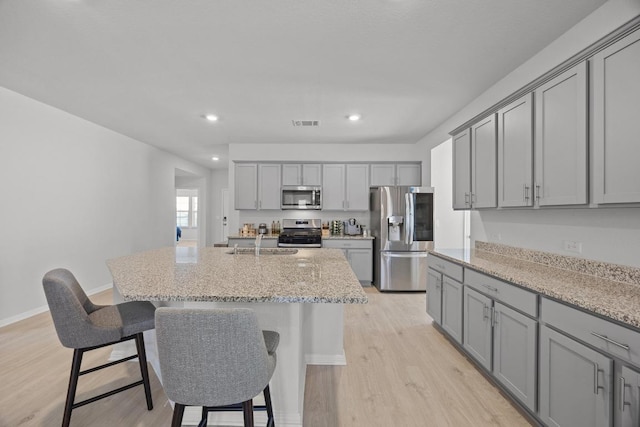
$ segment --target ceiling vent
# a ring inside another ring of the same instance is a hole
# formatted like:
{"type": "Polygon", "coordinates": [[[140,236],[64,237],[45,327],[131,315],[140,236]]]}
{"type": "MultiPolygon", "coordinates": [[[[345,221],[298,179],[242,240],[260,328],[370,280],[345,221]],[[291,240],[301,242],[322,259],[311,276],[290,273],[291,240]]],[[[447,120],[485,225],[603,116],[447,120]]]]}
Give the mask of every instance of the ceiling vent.
{"type": "Polygon", "coordinates": [[[292,123],[294,127],[318,127],[320,123],[318,120],[292,120],[292,123]]]}

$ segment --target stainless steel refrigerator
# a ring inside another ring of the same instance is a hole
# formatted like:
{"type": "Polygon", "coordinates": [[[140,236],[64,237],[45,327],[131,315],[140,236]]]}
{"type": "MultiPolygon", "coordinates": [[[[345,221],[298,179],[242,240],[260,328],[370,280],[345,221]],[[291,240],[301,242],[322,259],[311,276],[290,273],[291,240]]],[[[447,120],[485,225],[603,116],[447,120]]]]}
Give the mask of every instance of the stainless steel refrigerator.
{"type": "Polygon", "coordinates": [[[374,240],[374,285],[381,291],[426,291],[427,273],[427,250],[433,248],[434,232],[434,189],[430,187],[377,187],[370,190],[370,226],[374,240]]]}

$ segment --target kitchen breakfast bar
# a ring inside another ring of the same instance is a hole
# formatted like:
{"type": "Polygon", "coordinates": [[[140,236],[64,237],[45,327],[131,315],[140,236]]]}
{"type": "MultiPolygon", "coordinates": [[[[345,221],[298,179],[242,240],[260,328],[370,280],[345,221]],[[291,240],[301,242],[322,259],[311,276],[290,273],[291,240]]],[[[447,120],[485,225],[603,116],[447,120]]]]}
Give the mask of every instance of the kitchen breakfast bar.
{"type": "MultiPolygon", "coordinates": [[[[280,332],[280,344],[277,351],[278,362],[271,384],[271,388],[276,424],[282,426],[302,426],[306,364],[342,365],[346,364],[343,342],[343,304],[362,304],[367,302],[367,297],[341,249],[262,249],[258,257],[254,251],[240,250],[236,254],[232,248],[220,248],[166,247],[109,260],[107,264],[113,277],[114,299],[127,301],[148,300],[159,306],[202,308],[222,308],[249,307],[257,313],[262,328],[280,332]]],[[[162,378],[158,362],[154,330],[144,333],[148,359],[161,382],[162,378]]],[[[209,415],[212,423],[227,425],[242,425],[242,413],[220,412],[209,415]]],[[[200,418],[200,408],[187,408],[183,423],[196,425],[200,418]]],[[[266,414],[256,413],[256,423],[266,422],[266,414]]]]}

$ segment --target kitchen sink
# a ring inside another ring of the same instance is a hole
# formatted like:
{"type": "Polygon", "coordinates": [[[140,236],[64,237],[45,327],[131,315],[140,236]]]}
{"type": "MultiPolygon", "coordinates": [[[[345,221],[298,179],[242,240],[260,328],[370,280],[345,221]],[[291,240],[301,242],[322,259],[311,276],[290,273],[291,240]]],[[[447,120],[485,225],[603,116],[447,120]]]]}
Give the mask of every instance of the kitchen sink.
{"type": "MultiPolygon", "coordinates": [[[[259,252],[260,256],[265,255],[292,255],[297,253],[299,249],[289,248],[261,248],[259,252]]],[[[242,248],[237,248],[237,255],[255,255],[255,248],[250,248],[244,247],[242,248]]],[[[234,249],[230,249],[232,250],[225,252],[228,254],[234,254],[234,249]]]]}

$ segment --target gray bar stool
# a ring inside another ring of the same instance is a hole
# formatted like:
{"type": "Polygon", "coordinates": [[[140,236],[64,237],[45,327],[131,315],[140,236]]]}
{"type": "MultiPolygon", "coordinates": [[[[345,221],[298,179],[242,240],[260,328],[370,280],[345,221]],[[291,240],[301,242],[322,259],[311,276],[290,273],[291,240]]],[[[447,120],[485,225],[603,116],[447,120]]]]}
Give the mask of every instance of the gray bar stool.
{"type": "Polygon", "coordinates": [[[172,423],[172,427],[181,426],[185,406],[203,406],[200,426],[206,426],[208,411],[243,410],[245,427],[253,427],[253,409],[263,409],[267,411],[269,427],[275,427],[269,387],[269,383],[276,366],[276,349],[280,340],[277,332],[260,330],[256,314],[251,309],[191,309],[166,307],[156,310],[156,333],[163,386],[168,398],[175,402],[172,423]],[[262,391],[264,395],[266,405],[254,407],[252,399],[262,391]]]}
{"type": "Polygon", "coordinates": [[[70,378],[64,412],[62,426],[66,427],[70,424],[71,413],[73,409],[112,395],[139,385],[143,385],[148,409],[152,411],[153,407],[143,336],[143,331],[154,329],[155,306],[149,302],[128,302],[106,306],[93,304],[87,296],[71,272],[65,269],[57,269],[47,272],[43,279],[43,286],[58,337],[63,346],[74,349],[70,378]],[[75,395],[79,376],[86,374],[130,360],[138,357],[142,379],[138,381],[80,402],[75,403],[75,395]],[[83,354],[88,351],[130,340],[136,340],[137,354],[83,371],[80,370],[83,354]]]}

